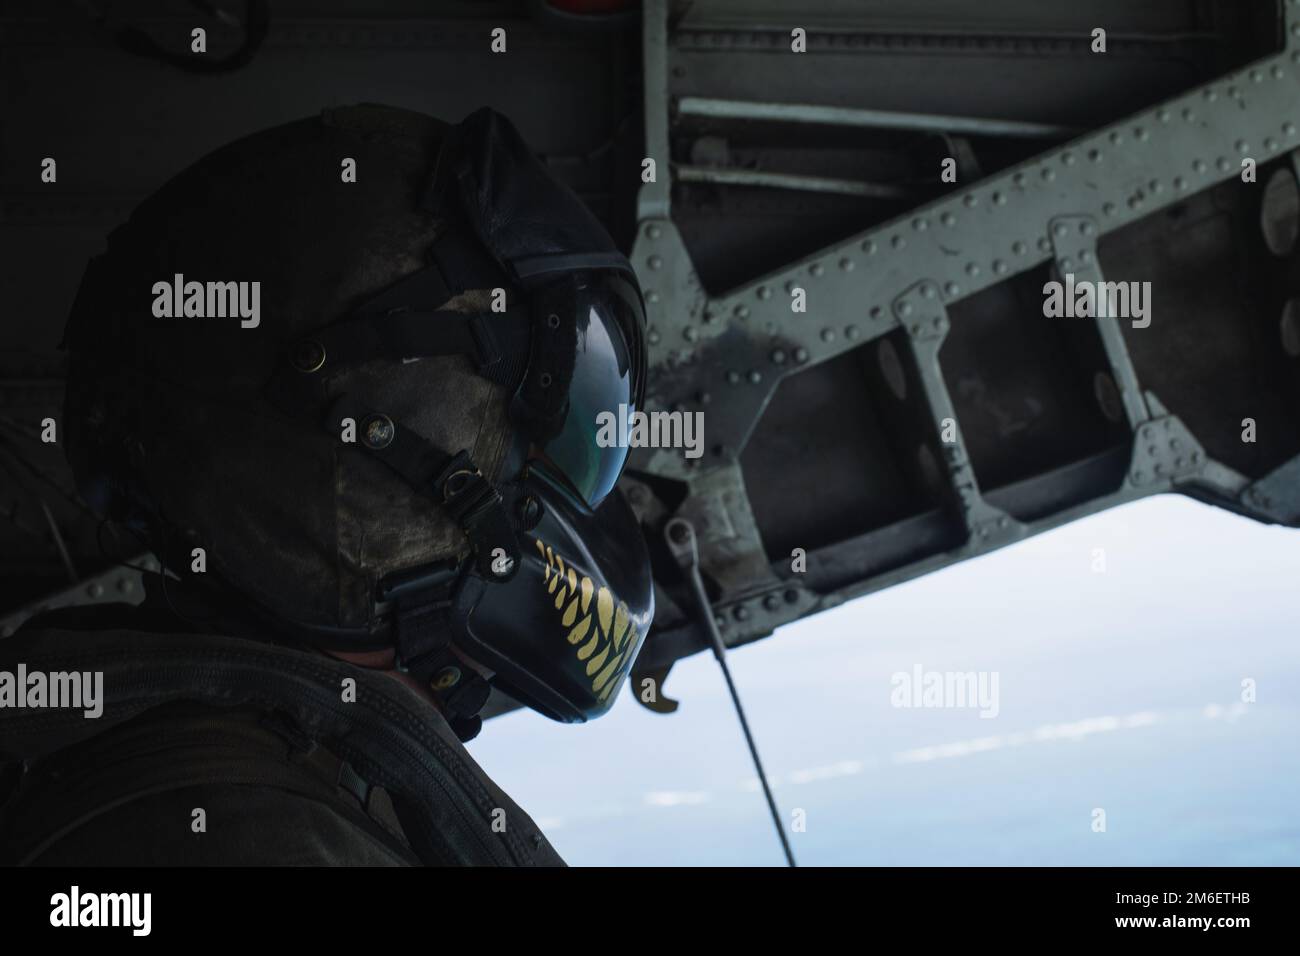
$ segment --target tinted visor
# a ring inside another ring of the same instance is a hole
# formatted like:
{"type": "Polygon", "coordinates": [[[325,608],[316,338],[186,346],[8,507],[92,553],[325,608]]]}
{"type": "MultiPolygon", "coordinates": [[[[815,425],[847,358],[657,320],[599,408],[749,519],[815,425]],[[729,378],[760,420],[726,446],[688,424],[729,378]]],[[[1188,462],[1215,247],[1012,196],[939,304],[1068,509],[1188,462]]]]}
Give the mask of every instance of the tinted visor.
{"type": "Polygon", "coordinates": [[[576,354],[569,392],[567,413],[557,434],[542,446],[544,453],[588,506],[595,508],[617,484],[629,452],[619,426],[641,403],[645,360],[641,342],[642,316],[640,298],[635,289],[622,278],[608,277],[584,286],[577,291],[576,354]]]}

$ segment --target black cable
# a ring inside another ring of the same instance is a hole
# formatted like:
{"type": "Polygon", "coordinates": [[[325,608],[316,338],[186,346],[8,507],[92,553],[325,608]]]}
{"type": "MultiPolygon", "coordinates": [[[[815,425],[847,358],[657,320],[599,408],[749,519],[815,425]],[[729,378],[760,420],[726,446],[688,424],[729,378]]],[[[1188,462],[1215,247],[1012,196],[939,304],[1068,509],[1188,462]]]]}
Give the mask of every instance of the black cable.
{"type": "MultiPolygon", "coordinates": [[[[115,34],[114,39],[121,48],[130,54],[154,59],[189,73],[208,75],[233,71],[249,63],[264,41],[269,31],[270,16],[268,0],[246,0],[243,22],[245,37],[239,48],[226,57],[216,60],[168,50],[140,27],[124,27],[115,34]]],[[[220,14],[213,5],[196,1],[193,5],[215,16],[220,14]]]]}
{"type": "Polygon", "coordinates": [[[529,9],[532,16],[540,22],[568,32],[591,33],[631,30],[640,26],[642,15],[639,7],[605,12],[578,13],[559,9],[548,0],[529,0],[529,9]]]}
{"type": "MultiPolygon", "coordinates": [[[[108,518],[102,518],[96,530],[96,541],[104,557],[115,564],[135,571],[142,575],[142,581],[149,575],[157,574],[160,581],[160,591],[167,608],[179,619],[188,624],[197,626],[219,620],[217,615],[195,618],[180,612],[173,602],[167,588],[168,567],[165,558],[160,549],[155,550],[148,541],[127,525],[120,526],[138,542],[145,551],[153,554],[160,566],[157,571],[134,565],[107,552],[102,539],[103,528],[110,523],[108,518]]],[[[111,527],[116,535],[119,524],[114,522],[111,527]]],[[[158,523],[162,526],[162,518],[157,518],[158,523]]],[[[164,542],[170,539],[162,538],[164,542]]]]}
{"type": "MultiPolygon", "coordinates": [[[[110,518],[102,517],[96,528],[96,543],[102,556],[114,566],[123,567],[137,572],[141,575],[155,573],[150,569],[135,565],[124,559],[110,553],[105,546],[102,536],[102,532],[106,526],[110,528],[116,536],[118,526],[114,523],[110,524],[110,518]]],[[[151,550],[145,544],[145,551],[151,550]]]]}
{"type": "Polygon", "coordinates": [[[722,670],[733,703],[787,861],[790,867],[797,867],[766,773],[764,769],[735,685],[725,658],[725,648],[718,633],[709,602],[697,569],[691,576],[696,598],[706,619],[714,656],[722,670]]]}
{"type": "Polygon", "coordinates": [[[680,567],[685,571],[696,601],[697,608],[710,637],[713,654],[721,668],[787,861],[790,867],[797,867],[766,773],[764,769],[737,690],[725,659],[725,646],[718,631],[710,602],[699,571],[698,554],[693,526],[683,519],[673,519],[666,528],[669,544],[680,567]]]}
{"type": "MultiPolygon", "coordinates": [[[[4,450],[17,464],[22,466],[29,474],[48,485],[66,501],[73,506],[92,515],[96,515],[93,509],[74,495],[70,493],[42,469],[33,464],[18,448],[14,442],[0,434],[0,450],[4,450]]],[[[41,497],[38,493],[18,482],[16,474],[14,476],[16,485],[36,497],[41,497]]],[[[0,425],[8,425],[23,434],[11,420],[0,416],[0,425]]]]}
{"type": "Polygon", "coordinates": [[[76,586],[80,579],[56,520],[46,501],[41,497],[40,505],[59,554],[70,579],[70,585],[76,586]]]}
{"type": "MultiPolygon", "coordinates": [[[[0,469],[12,479],[12,483],[18,490],[35,499],[44,511],[46,519],[50,522],[49,529],[55,532],[55,546],[68,567],[69,560],[58,536],[57,526],[53,524],[48,504],[40,493],[28,487],[20,480],[17,472],[6,462],[5,458],[0,457],[0,469]]],[[[26,526],[19,516],[20,499],[16,498],[11,500],[7,509],[0,513],[18,530],[44,542],[49,541],[49,536],[38,529],[26,526]]],[[[15,462],[24,463],[22,459],[10,452],[15,462]]],[[[0,448],[4,448],[4,444],[0,442],[0,448]]]]}

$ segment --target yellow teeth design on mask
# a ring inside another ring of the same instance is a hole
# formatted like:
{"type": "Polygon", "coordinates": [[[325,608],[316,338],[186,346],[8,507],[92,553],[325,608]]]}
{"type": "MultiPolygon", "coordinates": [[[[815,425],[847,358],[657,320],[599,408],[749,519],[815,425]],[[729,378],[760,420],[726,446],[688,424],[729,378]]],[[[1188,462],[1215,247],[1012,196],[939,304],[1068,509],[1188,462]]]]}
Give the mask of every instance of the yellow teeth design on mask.
{"type": "Polygon", "coordinates": [[[591,578],[581,575],[549,546],[535,538],[537,549],[546,562],[543,582],[554,601],[560,624],[567,632],[567,642],[575,647],[578,660],[586,662],[586,675],[592,679],[592,689],[602,703],[620,685],[632,663],[632,656],[639,645],[639,635],[626,605],[604,586],[597,587],[591,578]]]}

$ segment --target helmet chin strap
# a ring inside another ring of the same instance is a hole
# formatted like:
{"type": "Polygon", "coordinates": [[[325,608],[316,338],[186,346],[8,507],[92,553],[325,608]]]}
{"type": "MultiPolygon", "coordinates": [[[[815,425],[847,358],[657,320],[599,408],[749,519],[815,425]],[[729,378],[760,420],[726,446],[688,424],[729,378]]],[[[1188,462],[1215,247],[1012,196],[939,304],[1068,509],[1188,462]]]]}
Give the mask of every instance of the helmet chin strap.
{"type": "Polygon", "coordinates": [[[395,650],[395,668],[429,690],[452,729],[463,742],[473,739],[481,731],[482,721],[479,713],[487,702],[491,689],[488,680],[457,653],[452,644],[454,631],[453,618],[458,602],[473,598],[483,583],[478,577],[468,573],[468,567],[453,559],[422,568],[390,575],[380,582],[378,598],[391,605],[393,645],[395,650]]]}

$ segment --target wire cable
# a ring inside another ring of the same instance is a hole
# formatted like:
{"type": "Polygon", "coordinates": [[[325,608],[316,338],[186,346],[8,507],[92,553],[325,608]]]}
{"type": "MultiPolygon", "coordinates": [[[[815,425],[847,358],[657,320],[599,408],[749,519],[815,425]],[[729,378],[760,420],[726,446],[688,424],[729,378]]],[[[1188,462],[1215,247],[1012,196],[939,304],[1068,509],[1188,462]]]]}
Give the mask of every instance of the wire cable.
{"type": "Polygon", "coordinates": [[[665,531],[669,546],[680,567],[685,572],[696,602],[696,607],[710,637],[713,654],[721,668],[775,826],[788,866],[797,866],[783,823],[764,769],[736,687],[725,658],[725,647],[715,622],[711,605],[700,574],[698,551],[693,527],[686,519],[676,518],[667,523],[665,531]]]}

